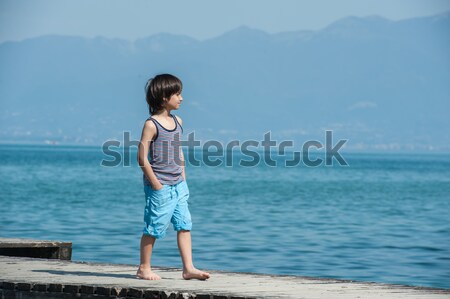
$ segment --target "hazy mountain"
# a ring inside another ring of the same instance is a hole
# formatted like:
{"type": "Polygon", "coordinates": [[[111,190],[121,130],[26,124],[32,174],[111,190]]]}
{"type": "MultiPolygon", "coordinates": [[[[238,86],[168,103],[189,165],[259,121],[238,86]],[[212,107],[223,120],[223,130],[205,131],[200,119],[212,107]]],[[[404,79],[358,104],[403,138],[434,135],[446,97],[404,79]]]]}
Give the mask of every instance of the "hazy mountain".
{"type": "Polygon", "coordinates": [[[202,41],[179,35],[159,34],[134,41],[98,37],[93,39],[68,36],[44,36],[17,42],[0,43],[0,137],[3,142],[49,142],[87,144],[100,144],[111,138],[121,140],[123,131],[130,131],[134,139],[139,138],[143,122],[149,116],[144,96],[145,82],[155,74],[163,72],[174,73],[183,80],[184,85],[182,110],[175,112],[183,118],[186,132],[195,131],[199,138],[222,140],[252,138],[260,141],[266,131],[271,130],[276,139],[294,139],[297,145],[311,138],[323,140],[326,128],[334,130],[336,138],[349,138],[348,147],[366,149],[450,149],[450,54],[450,13],[395,22],[376,16],[362,18],[348,17],[337,21],[319,31],[302,31],[271,34],[243,26],[217,37],[202,41]]]}

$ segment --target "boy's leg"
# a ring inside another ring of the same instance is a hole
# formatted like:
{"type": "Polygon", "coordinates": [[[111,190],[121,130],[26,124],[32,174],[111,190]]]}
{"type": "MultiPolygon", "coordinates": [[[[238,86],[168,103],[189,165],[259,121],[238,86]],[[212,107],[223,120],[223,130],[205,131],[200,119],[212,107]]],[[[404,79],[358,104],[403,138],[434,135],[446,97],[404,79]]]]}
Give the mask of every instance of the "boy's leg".
{"type": "Polygon", "coordinates": [[[179,230],[177,233],[177,237],[178,245],[183,265],[183,273],[182,275],[184,279],[197,279],[204,280],[209,278],[210,274],[206,272],[196,269],[193,264],[192,259],[192,248],[191,235],[189,230],[179,230]]]}
{"type": "Polygon", "coordinates": [[[171,220],[177,233],[177,238],[178,246],[183,264],[183,273],[182,275],[184,279],[199,279],[204,280],[209,278],[211,274],[199,270],[194,267],[192,260],[192,247],[190,230],[192,229],[192,224],[191,217],[188,206],[189,190],[186,181],[183,181],[176,185],[176,193],[178,198],[178,202],[173,213],[171,220]]]}
{"type": "Polygon", "coordinates": [[[154,190],[146,184],[144,188],[146,199],[146,204],[144,216],[145,227],[141,238],[140,251],[140,265],[136,276],[143,279],[154,280],[162,279],[158,275],[151,271],[151,258],[154,245],[156,238],[162,238],[164,237],[176,204],[176,201],[170,202],[170,193],[168,193],[168,186],[163,184],[163,189],[158,190],[154,190]]]}
{"type": "Polygon", "coordinates": [[[136,274],[137,278],[145,279],[150,280],[157,280],[162,279],[158,275],[151,271],[151,264],[150,264],[153,247],[155,242],[155,238],[151,236],[143,234],[141,238],[140,249],[140,265],[138,270],[136,274]]]}

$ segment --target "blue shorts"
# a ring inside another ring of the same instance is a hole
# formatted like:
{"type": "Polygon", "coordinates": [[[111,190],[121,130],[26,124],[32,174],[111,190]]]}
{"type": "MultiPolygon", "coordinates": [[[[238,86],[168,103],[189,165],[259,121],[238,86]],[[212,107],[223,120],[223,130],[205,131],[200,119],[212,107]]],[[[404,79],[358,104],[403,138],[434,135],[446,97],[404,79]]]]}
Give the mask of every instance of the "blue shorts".
{"type": "Polygon", "coordinates": [[[163,188],[159,190],[154,190],[148,185],[144,185],[146,203],[144,217],[145,227],[142,233],[159,239],[164,237],[171,221],[175,231],[186,230],[191,230],[192,226],[191,216],[188,207],[189,190],[186,181],[184,180],[174,185],[163,185],[163,188]]]}

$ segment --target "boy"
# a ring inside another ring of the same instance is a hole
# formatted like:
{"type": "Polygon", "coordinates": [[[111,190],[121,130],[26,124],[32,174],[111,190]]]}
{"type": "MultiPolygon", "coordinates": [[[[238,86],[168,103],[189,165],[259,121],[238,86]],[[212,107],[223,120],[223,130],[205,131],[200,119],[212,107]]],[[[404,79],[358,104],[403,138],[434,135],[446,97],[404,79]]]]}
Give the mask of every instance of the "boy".
{"type": "Polygon", "coordinates": [[[182,101],[182,82],[175,76],[168,74],[162,74],[156,76],[147,83],[146,90],[146,98],[151,116],[145,122],[138,150],[138,160],[143,173],[144,188],[146,199],[146,204],[144,216],[145,226],[141,240],[140,251],[140,265],[136,274],[138,278],[150,280],[160,280],[160,276],[152,272],[150,262],[153,247],[156,239],[164,237],[170,221],[177,232],[178,247],[182,259],[183,267],[182,278],[187,279],[197,279],[204,280],[209,278],[211,274],[199,270],[194,267],[192,260],[192,252],[190,231],[192,227],[191,217],[188,207],[189,190],[186,181],[184,166],[184,158],[181,146],[182,121],[178,116],[174,116],[170,112],[179,108],[182,101]]]}

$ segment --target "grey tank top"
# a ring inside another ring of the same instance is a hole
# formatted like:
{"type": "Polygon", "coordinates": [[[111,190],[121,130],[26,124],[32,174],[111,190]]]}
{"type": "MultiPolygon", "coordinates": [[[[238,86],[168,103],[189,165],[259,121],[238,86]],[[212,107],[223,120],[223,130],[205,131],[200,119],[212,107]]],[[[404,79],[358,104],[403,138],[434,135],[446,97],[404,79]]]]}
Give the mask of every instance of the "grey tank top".
{"type": "MultiPolygon", "coordinates": [[[[172,185],[176,184],[184,180],[182,175],[181,152],[181,137],[183,130],[176,117],[171,114],[172,117],[175,123],[175,128],[171,130],[165,128],[155,119],[150,116],[147,120],[153,121],[157,129],[156,137],[151,141],[148,158],[154,172],[161,184],[172,185]]],[[[144,173],[143,178],[144,184],[151,185],[144,173]]]]}

